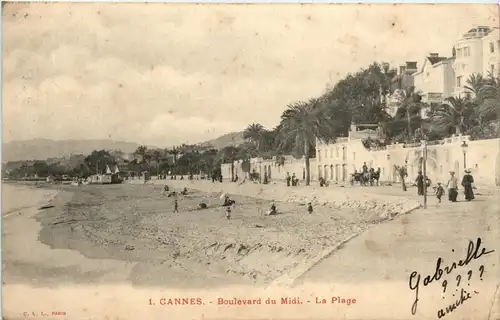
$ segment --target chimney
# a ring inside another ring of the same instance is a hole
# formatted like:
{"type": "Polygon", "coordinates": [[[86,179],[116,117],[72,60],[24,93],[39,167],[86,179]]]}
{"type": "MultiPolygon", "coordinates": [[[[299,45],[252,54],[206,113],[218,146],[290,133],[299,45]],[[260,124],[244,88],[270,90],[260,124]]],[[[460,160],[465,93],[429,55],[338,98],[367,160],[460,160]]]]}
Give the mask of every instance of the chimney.
{"type": "Polygon", "coordinates": [[[417,71],[417,62],[411,61],[407,61],[406,64],[406,70],[409,72],[413,72],[417,71]]]}
{"type": "Polygon", "coordinates": [[[430,53],[430,57],[436,58],[440,56],[439,55],[438,53],[430,53]]]}

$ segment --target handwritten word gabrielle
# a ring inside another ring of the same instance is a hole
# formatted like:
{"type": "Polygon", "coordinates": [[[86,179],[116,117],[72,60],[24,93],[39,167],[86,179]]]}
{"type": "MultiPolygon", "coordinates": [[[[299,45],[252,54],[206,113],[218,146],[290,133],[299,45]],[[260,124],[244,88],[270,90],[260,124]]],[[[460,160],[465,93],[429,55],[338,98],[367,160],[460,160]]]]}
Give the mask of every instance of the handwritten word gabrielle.
{"type": "Polygon", "coordinates": [[[316,297],[316,304],[325,304],[329,303],[334,304],[344,304],[350,306],[348,305],[355,304],[357,299],[351,298],[331,297],[331,299],[320,298],[316,297]]]}
{"type": "MultiPolygon", "coordinates": [[[[481,238],[478,238],[475,245],[473,241],[469,241],[466,258],[457,262],[455,261],[450,265],[442,268],[442,258],[440,257],[437,259],[435,272],[432,276],[428,275],[424,278],[423,282],[423,286],[427,286],[434,281],[438,281],[442,277],[444,273],[449,274],[453,272],[458,267],[466,266],[472,261],[480,258],[481,256],[489,254],[494,252],[494,250],[487,251],[483,247],[480,251],[481,243],[481,238]]],[[[414,316],[416,314],[419,298],[419,290],[420,286],[421,276],[418,272],[414,271],[410,274],[409,285],[410,289],[415,291],[415,300],[412,306],[411,311],[414,316]]]]}

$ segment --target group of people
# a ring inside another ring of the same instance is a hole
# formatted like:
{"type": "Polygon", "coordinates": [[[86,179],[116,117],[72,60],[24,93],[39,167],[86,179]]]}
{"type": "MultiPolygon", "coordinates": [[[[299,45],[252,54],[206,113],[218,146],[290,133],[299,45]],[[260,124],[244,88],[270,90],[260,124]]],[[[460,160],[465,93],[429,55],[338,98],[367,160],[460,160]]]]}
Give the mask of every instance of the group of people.
{"type": "Polygon", "coordinates": [[[286,186],[288,187],[293,186],[298,186],[299,182],[299,180],[296,176],[294,172],[291,177],[288,171],[286,174],[286,179],[285,177],[286,182],[286,186]]]}
{"type": "MultiPolygon", "coordinates": [[[[437,187],[434,188],[435,192],[437,198],[439,203],[441,203],[442,196],[445,195],[445,187],[448,192],[448,200],[451,202],[457,202],[459,183],[454,171],[450,171],[450,176],[447,182],[444,188],[440,182],[437,183],[437,187]]],[[[465,170],[462,180],[460,185],[464,188],[464,192],[465,200],[468,201],[475,199],[473,188],[474,179],[472,175],[470,170],[465,170]]],[[[423,176],[420,170],[416,179],[416,183],[418,195],[424,195],[425,192],[424,185],[425,183],[428,188],[431,183],[429,179],[423,176]]]]}
{"type": "Polygon", "coordinates": [[[351,174],[351,178],[350,181],[352,186],[356,182],[357,182],[362,186],[366,186],[371,185],[369,186],[379,185],[379,181],[381,173],[381,171],[380,167],[376,170],[373,168],[368,168],[368,167],[365,161],[362,167],[359,172],[356,170],[351,174]]]}

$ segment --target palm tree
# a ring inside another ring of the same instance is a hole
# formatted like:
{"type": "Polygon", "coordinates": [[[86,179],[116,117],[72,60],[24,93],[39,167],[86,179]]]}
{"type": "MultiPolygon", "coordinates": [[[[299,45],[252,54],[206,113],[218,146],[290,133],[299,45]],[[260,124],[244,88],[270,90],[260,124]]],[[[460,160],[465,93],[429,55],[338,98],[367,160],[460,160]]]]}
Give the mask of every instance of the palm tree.
{"type": "Polygon", "coordinates": [[[473,97],[478,97],[480,93],[480,92],[486,83],[486,82],[482,75],[480,74],[472,74],[466,81],[467,85],[463,87],[475,96],[473,97]]]}
{"type": "Polygon", "coordinates": [[[447,129],[454,128],[456,134],[460,135],[464,132],[465,126],[465,122],[469,120],[469,118],[472,113],[473,109],[470,100],[466,98],[460,97],[449,97],[435,110],[432,116],[432,120],[434,124],[443,128],[447,129]]]}
{"type": "Polygon", "coordinates": [[[219,158],[221,158],[222,162],[223,163],[227,163],[227,161],[229,161],[231,165],[231,181],[234,181],[234,163],[237,157],[237,156],[240,152],[239,148],[231,145],[227,146],[220,150],[219,154],[219,158]]]}
{"type": "MultiPolygon", "coordinates": [[[[413,134],[412,125],[412,119],[415,119],[415,114],[420,112],[422,108],[421,97],[421,93],[416,91],[415,87],[413,86],[406,89],[401,90],[397,96],[398,104],[398,108],[404,112],[406,118],[407,126],[407,140],[409,143],[412,139],[412,132],[413,134]]],[[[420,118],[420,115],[417,115],[417,118],[420,118]]]]}
{"type": "Polygon", "coordinates": [[[146,162],[148,157],[148,148],[144,145],[139,145],[134,153],[135,155],[139,155],[141,158],[141,165],[142,163],[143,167],[146,162]]]}
{"type": "Polygon", "coordinates": [[[168,151],[169,154],[173,155],[173,163],[174,167],[173,172],[174,178],[176,175],[176,170],[177,162],[177,158],[180,153],[180,149],[179,148],[174,146],[171,150],[168,151]]]}
{"type": "Polygon", "coordinates": [[[329,114],[327,109],[322,105],[322,101],[317,99],[313,99],[307,102],[297,102],[287,106],[281,117],[281,129],[279,135],[280,149],[292,143],[298,151],[304,155],[306,168],[306,185],[310,185],[310,152],[314,147],[316,142],[316,138],[325,142],[329,142],[334,140],[334,134],[335,122],[329,114]]]}
{"type": "Polygon", "coordinates": [[[479,106],[480,112],[483,118],[490,120],[498,119],[500,111],[500,78],[495,78],[492,74],[488,79],[484,81],[484,85],[481,88],[478,94],[479,106]]]}
{"type": "Polygon", "coordinates": [[[258,152],[259,151],[260,151],[263,138],[266,131],[264,127],[261,124],[257,123],[253,123],[247,127],[244,131],[243,134],[243,138],[247,140],[249,140],[253,142],[258,152]]]}
{"type": "Polygon", "coordinates": [[[155,160],[156,164],[156,175],[159,176],[159,172],[160,162],[163,158],[163,154],[162,150],[158,149],[155,149],[151,151],[151,157],[155,160]]]}

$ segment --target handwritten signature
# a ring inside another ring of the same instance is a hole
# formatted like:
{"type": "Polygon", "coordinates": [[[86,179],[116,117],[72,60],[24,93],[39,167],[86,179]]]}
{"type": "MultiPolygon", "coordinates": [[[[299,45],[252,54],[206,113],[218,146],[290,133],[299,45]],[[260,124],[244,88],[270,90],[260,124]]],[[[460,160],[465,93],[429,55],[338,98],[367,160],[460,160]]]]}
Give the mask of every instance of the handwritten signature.
{"type": "MultiPolygon", "coordinates": [[[[427,286],[434,281],[438,281],[442,277],[444,273],[449,274],[453,272],[458,267],[466,266],[472,261],[480,258],[481,256],[489,254],[494,252],[494,250],[487,251],[484,247],[480,252],[481,242],[483,241],[479,237],[476,242],[470,241],[468,246],[466,258],[463,260],[455,261],[450,265],[443,268],[441,267],[443,260],[440,256],[437,260],[435,271],[433,275],[427,275],[423,280],[423,287],[427,286]]],[[[411,309],[412,315],[415,315],[417,310],[419,298],[419,292],[421,281],[421,274],[416,271],[413,271],[410,276],[409,283],[409,288],[415,291],[415,299],[411,309]]]]}

